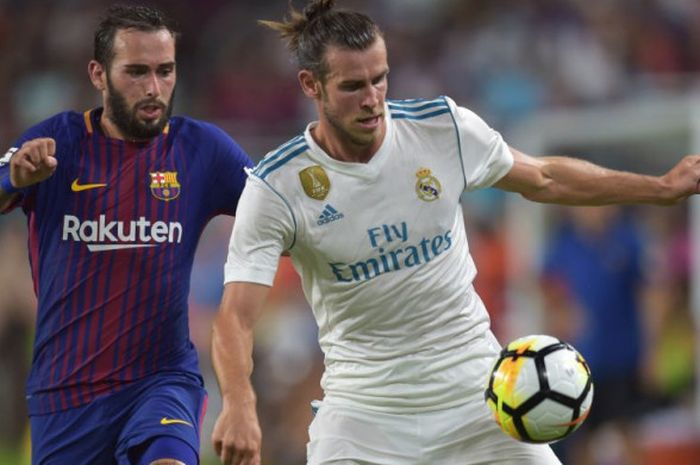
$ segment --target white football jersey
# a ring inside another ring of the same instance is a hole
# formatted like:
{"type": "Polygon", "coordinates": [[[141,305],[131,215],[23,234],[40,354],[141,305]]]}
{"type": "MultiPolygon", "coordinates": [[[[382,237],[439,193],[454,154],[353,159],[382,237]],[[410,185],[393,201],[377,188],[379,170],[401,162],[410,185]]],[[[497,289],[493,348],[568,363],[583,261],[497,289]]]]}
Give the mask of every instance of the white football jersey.
{"type": "Polygon", "coordinates": [[[347,163],[331,158],[315,142],[310,133],[313,123],[302,134],[270,153],[253,169],[239,203],[225,271],[225,282],[242,281],[272,285],[281,252],[289,251],[319,327],[319,340],[326,359],[322,384],[327,399],[385,411],[427,411],[465,403],[468,396],[482,394],[490,364],[500,348],[489,329],[489,318],[472,285],[476,272],[466,239],[460,197],[463,192],[491,186],[508,172],[514,160],[502,137],[471,111],[457,106],[447,96],[433,100],[386,101],[386,135],[381,147],[368,163],[347,163]]]}

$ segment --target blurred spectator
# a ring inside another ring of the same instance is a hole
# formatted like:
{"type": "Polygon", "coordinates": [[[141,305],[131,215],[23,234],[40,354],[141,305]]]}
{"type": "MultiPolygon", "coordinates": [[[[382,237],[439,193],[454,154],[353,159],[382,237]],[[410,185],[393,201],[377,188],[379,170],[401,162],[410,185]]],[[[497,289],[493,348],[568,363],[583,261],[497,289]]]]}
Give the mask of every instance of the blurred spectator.
{"type": "Polygon", "coordinates": [[[643,316],[640,300],[644,278],[642,266],[644,260],[641,235],[633,221],[617,207],[578,207],[566,211],[567,215],[560,225],[554,229],[545,251],[544,269],[542,283],[544,301],[549,323],[547,332],[573,344],[590,364],[594,383],[594,403],[586,423],[565,443],[566,457],[561,461],[575,465],[592,465],[598,463],[593,440],[595,434],[604,426],[614,425],[622,438],[621,463],[629,465],[641,464],[641,457],[635,443],[637,433],[635,426],[642,400],[640,371],[642,366],[643,316]]]}
{"type": "Polygon", "coordinates": [[[486,189],[473,192],[463,196],[463,208],[465,220],[465,226],[469,240],[470,252],[477,266],[478,273],[474,281],[475,288],[489,314],[492,331],[502,345],[507,343],[506,297],[507,293],[509,260],[506,236],[506,229],[503,223],[505,218],[505,195],[502,191],[495,189],[486,189]]]}
{"type": "Polygon", "coordinates": [[[655,230],[655,236],[661,239],[656,241],[652,250],[654,257],[654,265],[651,269],[649,286],[646,291],[646,297],[649,302],[648,321],[650,352],[646,373],[656,407],[664,407],[681,402],[685,403],[689,402],[696,384],[696,377],[694,373],[696,346],[694,323],[690,306],[691,256],[692,243],[687,226],[687,213],[685,208],[676,208],[646,219],[655,230]]]}
{"type": "MultiPolygon", "coordinates": [[[[343,0],[348,7],[367,10],[381,23],[391,45],[392,97],[434,96],[438,89],[485,116],[490,123],[504,130],[540,109],[583,104],[590,105],[649,92],[681,92],[694,86],[692,75],[700,69],[700,3],[692,0],[618,0],[600,3],[577,0],[530,0],[489,2],[442,0],[429,2],[343,0]]],[[[274,37],[256,24],[256,20],[275,17],[287,2],[269,2],[208,0],[193,8],[191,2],[154,0],[177,18],[184,33],[180,50],[181,82],[178,111],[213,118],[230,129],[244,127],[257,147],[270,146],[255,140],[265,136],[282,142],[307,119],[297,92],[290,92],[290,75],[296,72],[274,37]]],[[[56,108],[68,107],[92,95],[76,69],[89,58],[90,42],[77,40],[77,34],[108,1],[66,0],[51,3],[31,0],[23,2],[0,2],[0,98],[4,124],[0,125],[0,141],[12,139],[24,124],[47,116],[56,108]]]]}
{"type": "Polygon", "coordinates": [[[0,293],[0,374],[0,416],[3,420],[0,424],[0,464],[4,456],[13,457],[6,459],[12,463],[18,463],[27,431],[26,420],[27,416],[24,389],[24,383],[29,371],[36,302],[30,280],[25,277],[30,275],[26,257],[26,229],[20,221],[2,219],[0,226],[0,281],[2,287],[0,293]]]}

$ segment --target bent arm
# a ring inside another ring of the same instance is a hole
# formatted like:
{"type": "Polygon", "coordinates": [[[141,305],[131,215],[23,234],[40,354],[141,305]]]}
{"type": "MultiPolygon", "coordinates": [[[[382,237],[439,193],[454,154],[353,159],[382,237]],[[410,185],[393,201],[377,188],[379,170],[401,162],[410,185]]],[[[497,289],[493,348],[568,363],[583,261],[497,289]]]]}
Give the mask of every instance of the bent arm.
{"type": "Polygon", "coordinates": [[[700,156],[687,156],[663,176],[651,176],[609,169],[586,161],[573,158],[556,156],[548,157],[533,157],[511,148],[514,159],[514,163],[509,173],[496,183],[494,186],[507,191],[519,193],[529,200],[545,203],[554,203],[572,205],[596,205],[645,203],[663,205],[670,205],[698,192],[698,182],[700,178],[700,156]]]}
{"type": "Polygon", "coordinates": [[[58,163],[55,157],[56,149],[56,143],[53,138],[41,137],[26,141],[20,148],[13,153],[9,159],[9,169],[7,174],[0,179],[0,211],[3,211],[9,207],[17,194],[16,189],[25,188],[43,181],[53,175],[58,163]]]}
{"type": "Polygon", "coordinates": [[[234,459],[247,458],[253,463],[259,463],[260,457],[261,434],[256,411],[256,396],[250,378],[253,368],[253,329],[262,309],[269,290],[269,286],[244,282],[231,282],[226,284],[219,311],[213,323],[212,344],[212,360],[218,381],[223,403],[222,410],[212,434],[212,438],[215,448],[223,463],[237,463],[234,459]]]}

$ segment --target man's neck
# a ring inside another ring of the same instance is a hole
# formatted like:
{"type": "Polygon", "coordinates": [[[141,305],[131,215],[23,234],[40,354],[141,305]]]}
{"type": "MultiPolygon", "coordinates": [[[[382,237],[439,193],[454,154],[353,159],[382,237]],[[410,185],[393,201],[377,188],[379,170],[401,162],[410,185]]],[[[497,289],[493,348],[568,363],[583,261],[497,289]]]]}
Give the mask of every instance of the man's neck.
{"type": "Polygon", "coordinates": [[[356,163],[367,163],[372,159],[379,149],[386,134],[386,128],[385,125],[380,135],[369,143],[365,144],[353,141],[342,135],[328,125],[319,122],[316,126],[312,127],[310,132],[315,141],[324,151],[330,157],[343,162],[356,163]]]}
{"type": "Polygon", "coordinates": [[[121,140],[125,140],[125,138],[121,132],[118,128],[108,117],[106,113],[106,109],[103,109],[102,113],[99,120],[100,126],[104,135],[109,138],[121,140]]]}
{"type": "Polygon", "coordinates": [[[103,110],[102,114],[99,121],[102,131],[105,136],[109,138],[138,144],[142,144],[150,142],[153,138],[142,139],[138,139],[127,137],[124,134],[112,120],[106,115],[106,111],[103,110]]]}

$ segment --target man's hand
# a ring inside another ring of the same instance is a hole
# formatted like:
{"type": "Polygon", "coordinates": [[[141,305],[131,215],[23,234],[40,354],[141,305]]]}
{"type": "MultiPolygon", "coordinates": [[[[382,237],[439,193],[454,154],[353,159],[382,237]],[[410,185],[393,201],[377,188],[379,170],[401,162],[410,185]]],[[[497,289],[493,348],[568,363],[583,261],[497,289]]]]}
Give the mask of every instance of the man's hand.
{"type": "Polygon", "coordinates": [[[260,465],[261,437],[261,432],[255,407],[255,402],[239,402],[233,405],[224,398],[222,409],[212,432],[212,443],[217,454],[224,465],[260,465]]]}
{"type": "Polygon", "coordinates": [[[662,177],[663,181],[669,188],[669,203],[672,204],[681,201],[694,194],[700,194],[700,155],[688,155],[662,177]]]}
{"type": "Polygon", "coordinates": [[[40,182],[48,178],[55,172],[57,165],[57,160],[55,156],[56,147],[55,140],[51,138],[37,138],[24,143],[18,151],[14,153],[10,160],[10,181],[15,188],[24,188],[40,182]]]}

